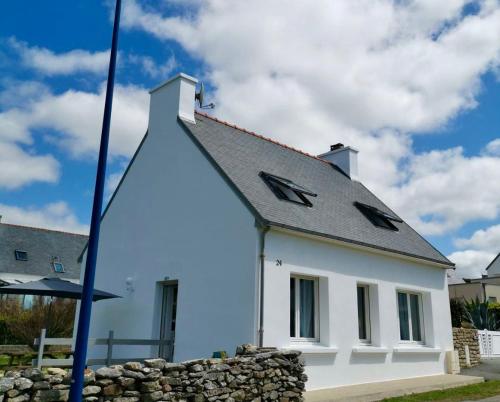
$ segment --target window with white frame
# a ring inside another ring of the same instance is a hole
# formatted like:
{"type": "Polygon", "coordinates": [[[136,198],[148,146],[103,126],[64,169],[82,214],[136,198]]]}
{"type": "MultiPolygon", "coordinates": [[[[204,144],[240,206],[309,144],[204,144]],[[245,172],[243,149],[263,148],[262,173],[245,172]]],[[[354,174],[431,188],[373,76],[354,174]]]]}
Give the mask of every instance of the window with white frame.
{"type": "Polygon", "coordinates": [[[304,277],[300,276],[291,276],[290,281],[290,337],[295,340],[314,341],[319,341],[319,320],[318,291],[318,282],[317,278],[304,277]]]}
{"type": "Polygon", "coordinates": [[[422,302],[421,294],[403,291],[398,291],[397,294],[399,319],[400,337],[401,341],[417,342],[422,343],[423,341],[423,325],[422,302]]]}
{"type": "Polygon", "coordinates": [[[364,285],[358,284],[357,289],[357,296],[358,318],[358,332],[359,340],[364,343],[370,343],[371,338],[370,317],[370,294],[368,285],[364,285]]]}

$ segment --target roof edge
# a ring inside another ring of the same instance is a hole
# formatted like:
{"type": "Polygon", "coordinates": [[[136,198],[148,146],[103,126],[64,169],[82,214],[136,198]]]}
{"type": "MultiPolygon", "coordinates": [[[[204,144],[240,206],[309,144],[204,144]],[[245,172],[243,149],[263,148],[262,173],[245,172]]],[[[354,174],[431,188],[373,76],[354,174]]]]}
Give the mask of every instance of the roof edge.
{"type": "Polygon", "coordinates": [[[12,227],[16,227],[34,230],[41,231],[57,233],[70,235],[74,236],[89,237],[87,236],[89,235],[72,232],[54,229],[36,227],[17,224],[8,223],[4,222],[0,222],[0,225],[3,225],[12,227]]]}
{"type": "Polygon", "coordinates": [[[274,144],[293,151],[316,160],[329,164],[332,163],[318,156],[313,155],[306,152],[290,146],[255,132],[238,126],[234,124],[228,122],[217,118],[206,113],[196,110],[195,115],[197,114],[204,117],[226,126],[240,131],[244,133],[258,138],[272,143],[274,144]]]}
{"type": "MultiPolygon", "coordinates": [[[[443,254],[432,244],[424,237],[409,224],[403,219],[402,219],[406,226],[411,230],[440,255],[454,267],[455,267],[455,263],[452,262],[443,254]]],[[[361,182],[357,182],[362,186],[371,194],[376,198],[379,199],[370,189],[361,182]]],[[[394,211],[384,202],[381,200],[384,205],[387,208],[394,214],[401,219],[401,217],[394,211]]]]}

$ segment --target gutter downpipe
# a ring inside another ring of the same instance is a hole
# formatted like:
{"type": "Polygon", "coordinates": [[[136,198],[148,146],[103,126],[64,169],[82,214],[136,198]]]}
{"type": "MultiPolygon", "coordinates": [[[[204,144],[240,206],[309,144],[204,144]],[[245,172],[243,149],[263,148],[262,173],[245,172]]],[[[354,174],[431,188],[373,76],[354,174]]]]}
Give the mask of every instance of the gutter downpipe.
{"type": "Polygon", "coordinates": [[[263,348],[264,324],[264,278],[265,256],[265,237],[270,228],[269,226],[258,223],[257,225],[259,232],[259,262],[260,266],[259,281],[259,315],[258,338],[258,346],[263,348]]]}

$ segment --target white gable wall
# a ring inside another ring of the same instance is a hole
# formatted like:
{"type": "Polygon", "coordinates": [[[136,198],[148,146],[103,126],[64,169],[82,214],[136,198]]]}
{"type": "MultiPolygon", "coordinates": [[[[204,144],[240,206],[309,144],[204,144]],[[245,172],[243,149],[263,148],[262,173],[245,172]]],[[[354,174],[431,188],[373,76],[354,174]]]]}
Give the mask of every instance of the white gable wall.
{"type": "Polygon", "coordinates": [[[493,261],[491,263],[488,268],[486,272],[487,272],[488,276],[493,276],[500,275],[500,259],[498,255],[497,255],[493,261]]]}
{"type": "Polygon", "coordinates": [[[311,345],[291,343],[289,335],[290,309],[289,282],[291,274],[300,274],[319,278],[320,340],[321,347],[316,347],[314,354],[305,353],[306,371],[309,376],[308,389],[313,389],[445,373],[445,351],[453,349],[450,313],[445,269],[337,245],[330,242],[314,240],[297,235],[271,230],[266,237],[264,340],[265,345],[311,350],[311,345]],[[396,294],[397,288],[422,293],[426,348],[403,354],[394,354],[393,349],[402,346],[399,340],[398,312],[396,294]],[[359,346],[356,289],[357,283],[370,285],[372,340],[374,346],[387,348],[389,353],[353,353],[353,347],[359,346]],[[440,353],[423,353],[430,348],[439,348],[440,353]]]}
{"type": "MultiPolygon", "coordinates": [[[[252,215],[183,130],[175,115],[162,110],[162,103],[152,105],[148,136],[125,178],[102,222],[95,287],[123,296],[123,299],[94,303],[91,326],[91,337],[104,337],[113,328],[115,338],[158,338],[161,300],[159,282],[165,279],[178,280],[179,287],[177,311],[175,361],[210,356],[213,351],[225,350],[232,355],[236,345],[247,342],[254,343],[256,338],[256,296],[257,232],[252,215]],[[126,278],[130,278],[134,291],[127,291],[126,278]]],[[[139,357],[143,351],[129,347],[128,357],[139,357]]],[[[103,354],[96,348],[89,353],[89,357],[103,354]]]]}

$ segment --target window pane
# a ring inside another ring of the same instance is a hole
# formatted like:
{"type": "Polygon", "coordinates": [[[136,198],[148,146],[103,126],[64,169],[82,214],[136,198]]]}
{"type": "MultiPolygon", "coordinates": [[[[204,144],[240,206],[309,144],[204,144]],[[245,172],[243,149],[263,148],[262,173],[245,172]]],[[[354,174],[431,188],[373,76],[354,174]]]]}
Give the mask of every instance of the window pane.
{"type": "Polygon", "coordinates": [[[422,341],[422,337],[420,325],[420,315],[419,296],[411,294],[410,297],[411,319],[412,325],[412,335],[414,341],[422,341]]]}
{"type": "Polygon", "coordinates": [[[357,290],[358,316],[358,327],[359,339],[367,340],[367,334],[366,311],[366,288],[358,285],[357,290]]]}
{"type": "Polygon", "coordinates": [[[312,280],[300,279],[300,337],[307,338],[314,338],[315,336],[314,329],[315,319],[314,315],[315,311],[314,288],[314,281],[312,280]]]}
{"type": "Polygon", "coordinates": [[[303,203],[303,200],[292,190],[284,186],[277,184],[277,185],[282,192],[288,200],[294,201],[299,203],[303,203]]]}
{"type": "Polygon", "coordinates": [[[295,282],[296,282],[294,278],[290,278],[290,336],[295,338],[296,334],[296,317],[295,313],[296,307],[296,299],[295,282]]]}
{"type": "Polygon", "coordinates": [[[406,293],[402,293],[398,292],[398,306],[399,312],[400,334],[400,340],[410,340],[409,325],[408,305],[406,293]]]}

